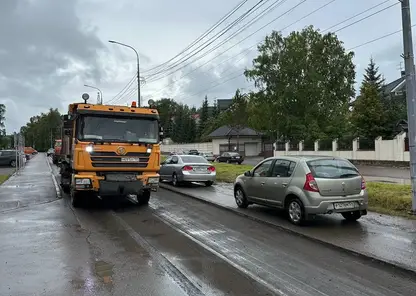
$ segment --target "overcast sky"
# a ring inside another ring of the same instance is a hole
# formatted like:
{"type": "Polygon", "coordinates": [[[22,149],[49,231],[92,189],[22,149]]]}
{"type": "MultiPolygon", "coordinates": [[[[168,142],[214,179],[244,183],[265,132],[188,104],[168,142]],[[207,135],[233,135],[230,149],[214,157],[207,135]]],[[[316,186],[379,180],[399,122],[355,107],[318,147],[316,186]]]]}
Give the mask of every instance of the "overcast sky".
{"type": "MultiPolygon", "coordinates": [[[[79,101],[83,92],[88,92],[95,103],[97,94],[95,90],[84,88],[85,83],[101,88],[105,101],[120,104],[125,104],[137,98],[136,83],[132,83],[122,95],[115,97],[132,79],[136,70],[136,57],[132,50],[107,42],[111,39],[131,45],[138,50],[141,60],[141,70],[146,82],[142,87],[142,101],[147,102],[150,98],[171,97],[180,102],[199,106],[206,93],[211,102],[216,98],[230,98],[237,88],[248,90],[254,87],[242,76],[232,79],[241,73],[251,62],[256,53],[253,45],[262,40],[272,30],[281,30],[324,4],[332,2],[324,8],[284,30],[284,34],[311,24],[324,30],[385,0],[307,0],[296,8],[256,33],[263,26],[302,1],[298,0],[284,1],[263,17],[217,49],[196,61],[200,57],[244,25],[276,1],[270,0],[242,22],[192,58],[167,71],[166,65],[159,74],[153,75],[156,70],[145,71],[169,60],[191,43],[242,0],[219,1],[163,0],[156,1],[138,0],[0,0],[0,103],[7,105],[6,124],[7,132],[17,131],[33,116],[52,108],[59,108],[63,113],[70,102],[79,101]],[[241,41],[252,33],[251,37],[241,41]]],[[[330,29],[336,30],[392,4],[398,4],[363,21],[337,32],[347,50],[376,38],[401,29],[401,11],[399,1],[392,0],[364,14],[330,29]]],[[[372,55],[388,82],[399,77],[402,48],[402,35],[399,33],[373,43],[355,49],[358,81],[362,79],[362,72],[372,55]]],[[[259,0],[250,0],[225,23],[229,23],[256,4],[259,0]]],[[[191,49],[196,51],[201,42],[191,49]]],[[[412,7],[414,21],[416,8],[412,7]]],[[[183,60],[189,56],[180,56],[183,60]]]]}

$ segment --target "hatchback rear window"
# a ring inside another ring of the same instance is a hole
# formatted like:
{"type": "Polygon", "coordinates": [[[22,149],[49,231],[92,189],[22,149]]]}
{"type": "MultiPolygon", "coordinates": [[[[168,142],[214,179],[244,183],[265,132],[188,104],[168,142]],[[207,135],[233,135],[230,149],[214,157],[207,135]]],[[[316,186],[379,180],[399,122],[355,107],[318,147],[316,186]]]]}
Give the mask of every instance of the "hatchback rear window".
{"type": "Polygon", "coordinates": [[[204,157],[196,156],[181,156],[182,161],[185,163],[208,163],[206,159],[204,157]]]}
{"type": "Polygon", "coordinates": [[[312,174],[315,178],[338,179],[355,177],[360,175],[358,171],[350,162],[340,159],[320,159],[316,160],[311,160],[306,162],[312,174]]]}

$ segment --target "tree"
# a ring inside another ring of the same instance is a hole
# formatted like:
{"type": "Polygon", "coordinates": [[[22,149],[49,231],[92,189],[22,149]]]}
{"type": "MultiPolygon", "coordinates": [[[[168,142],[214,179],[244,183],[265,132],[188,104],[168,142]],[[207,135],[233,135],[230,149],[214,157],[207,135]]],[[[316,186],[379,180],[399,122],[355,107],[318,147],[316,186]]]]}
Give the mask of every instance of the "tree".
{"type": "Polygon", "coordinates": [[[216,118],[217,117],[219,113],[219,110],[216,99],[213,104],[212,117],[216,118]]]}
{"type": "Polygon", "coordinates": [[[304,140],[310,138],[320,138],[325,136],[336,137],[341,135],[345,129],[344,119],[348,111],[350,98],[354,97],[355,66],[352,60],[354,53],[346,52],[342,42],[333,33],[321,34],[311,26],[299,32],[293,32],[285,38],[281,33],[274,31],[271,35],[267,36],[262,44],[258,46],[259,55],[253,60],[253,68],[245,70],[245,74],[248,79],[254,82],[258,92],[253,103],[258,112],[252,115],[251,121],[258,122],[270,118],[268,129],[277,132],[284,138],[290,140],[304,140]]]}
{"type": "Polygon", "coordinates": [[[237,132],[237,151],[239,151],[239,134],[241,130],[247,126],[248,120],[248,94],[241,93],[239,89],[237,89],[230,106],[225,113],[225,122],[232,128],[237,132]]]}
{"type": "Polygon", "coordinates": [[[43,113],[40,115],[31,117],[29,121],[25,126],[21,127],[20,131],[24,136],[26,145],[31,146],[39,151],[45,151],[49,149],[54,144],[54,140],[61,137],[61,125],[62,127],[61,115],[57,109],[53,109],[51,108],[48,113],[43,113]]]}
{"type": "Polygon", "coordinates": [[[379,68],[380,67],[376,66],[375,62],[372,57],[371,59],[370,57],[370,61],[365,71],[364,78],[364,82],[367,83],[373,84],[376,88],[378,92],[381,92],[383,86],[385,82],[384,77],[383,79],[382,74],[379,73],[379,68]]]}
{"type": "Polygon", "coordinates": [[[158,110],[160,119],[161,126],[164,128],[164,133],[166,138],[170,138],[172,137],[173,125],[173,119],[176,114],[178,106],[178,104],[172,99],[167,98],[163,98],[157,101],[156,102],[156,109],[158,110]]]}
{"type": "Polygon", "coordinates": [[[364,81],[360,89],[360,95],[354,103],[353,110],[351,114],[351,123],[355,132],[355,136],[361,136],[373,139],[385,133],[385,126],[386,120],[383,105],[380,99],[379,92],[376,84],[370,83],[364,81]]]}
{"type": "Polygon", "coordinates": [[[201,138],[201,136],[206,125],[209,117],[209,107],[208,100],[207,96],[205,96],[200,113],[199,119],[198,134],[198,138],[201,138]]]}

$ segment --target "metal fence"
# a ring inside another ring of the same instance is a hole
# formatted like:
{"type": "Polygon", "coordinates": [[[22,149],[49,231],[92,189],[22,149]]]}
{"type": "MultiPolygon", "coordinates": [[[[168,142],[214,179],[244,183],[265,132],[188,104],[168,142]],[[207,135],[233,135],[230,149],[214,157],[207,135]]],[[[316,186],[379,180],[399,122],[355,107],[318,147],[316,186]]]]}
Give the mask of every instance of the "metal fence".
{"type": "Polygon", "coordinates": [[[25,140],[23,135],[21,134],[14,133],[14,145],[16,161],[15,170],[17,175],[21,169],[25,167],[26,161],[26,156],[24,151],[25,145],[25,140]]]}

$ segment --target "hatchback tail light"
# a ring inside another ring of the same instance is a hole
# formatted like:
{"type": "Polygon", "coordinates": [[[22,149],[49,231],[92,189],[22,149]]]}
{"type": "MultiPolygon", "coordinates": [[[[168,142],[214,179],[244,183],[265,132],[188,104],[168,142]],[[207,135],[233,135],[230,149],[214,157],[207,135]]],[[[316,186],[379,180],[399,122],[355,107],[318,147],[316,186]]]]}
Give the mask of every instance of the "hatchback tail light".
{"type": "Polygon", "coordinates": [[[307,191],[315,192],[319,192],[319,189],[317,183],[312,174],[313,173],[309,173],[307,174],[306,175],[306,180],[303,189],[307,191]]]}
{"type": "Polygon", "coordinates": [[[210,166],[209,168],[208,166],[208,171],[212,172],[216,172],[214,171],[216,170],[214,166],[210,166]]]}
{"type": "Polygon", "coordinates": [[[192,168],[194,167],[190,166],[187,165],[183,167],[182,170],[185,171],[191,171],[194,169],[192,168]]]}
{"type": "Polygon", "coordinates": [[[364,178],[365,177],[361,177],[361,188],[362,190],[366,189],[366,182],[364,178]]]}

